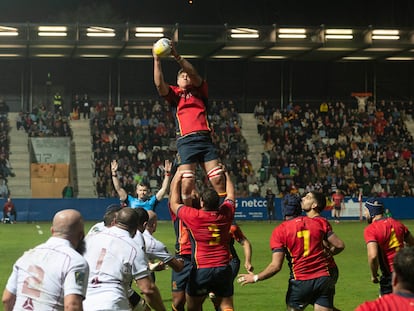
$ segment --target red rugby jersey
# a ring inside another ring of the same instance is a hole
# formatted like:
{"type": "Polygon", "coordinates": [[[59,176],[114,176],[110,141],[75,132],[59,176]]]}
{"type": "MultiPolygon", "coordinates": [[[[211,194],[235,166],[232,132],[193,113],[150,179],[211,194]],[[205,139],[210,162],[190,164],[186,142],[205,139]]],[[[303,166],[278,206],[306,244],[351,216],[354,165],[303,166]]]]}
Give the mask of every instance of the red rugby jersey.
{"type": "Polygon", "coordinates": [[[186,226],[175,214],[169,207],[169,210],[173,224],[176,236],[175,251],[177,255],[191,255],[192,251],[191,250],[191,244],[189,234],[189,232],[186,226]]]}
{"type": "Polygon", "coordinates": [[[210,268],[224,266],[228,265],[230,260],[230,247],[229,245],[231,236],[230,229],[234,217],[235,207],[235,203],[230,200],[225,200],[218,211],[210,211],[200,210],[187,206],[183,206],[179,207],[177,215],[187,226],[190,231],[193,250],[193,260],[198,268],[210,268]]]}
{"type": "MultiPolygon", "coordinates": [[[[328,237],[332,234],[333,234],[333,230],[328,220],[325,218],[321,216],[316,216],[318,217],[314,217],[313,219],[320,222],[320,223],[324,229],[323,229],[326,235],[325,237],[326,241],[328,237]]],[[[337,266],[335,261],[332,255],[329,255],[325,252],[326,257],[328,261],[328,266],[329,268],[333,268],[337,266]]]]}
{"type": "Polygon", "coordinates": [[[199,87],[193,87],[187,90],[182,90],[177,86],[171,86],[168,94],[164,97],[175,110],[175,114],[177,129],[177,136],[184,136],[193,132],[206,131],[210,131],[209,122],[208,124],[206,108],[208,97],[208,86],[206,81],[203,81],[199,87]]]}
{"type": "Polygon", "coordinates": [[[364,229],[364,238],[366,243],[373,242],[377,242],[379,249],[379,260],[380,268],[383,274],[390,274],[393,270],[393,260],[396,254],[404,245],[404,239],[409,231],[405,225],[398,221],[392,218],[381,218],[381,219],[374,221],[364,229]]]}
{"type": "Polygon", "coordinates": [[[400,311],[404,310],[405,311],[414,310],[414,295],[405,295],[397,293],[392,293],[390,294],[384,295],[374,301],[365,302],[356,308],[355,311],[400,311]]]}
{"type": "Polygon", "coordinates": [[[285,252],[292,273],[292,277],[297,280],[308,280],[330,275],[328,271],[328,264],[322,244],[325,237],[325,233],[323,228],[319,222],[306,216],[300,216],[293,219],[285,221],[275,228],[270,239],[270,247],[274,253],[276,251],[281,251],[285,252]]]}

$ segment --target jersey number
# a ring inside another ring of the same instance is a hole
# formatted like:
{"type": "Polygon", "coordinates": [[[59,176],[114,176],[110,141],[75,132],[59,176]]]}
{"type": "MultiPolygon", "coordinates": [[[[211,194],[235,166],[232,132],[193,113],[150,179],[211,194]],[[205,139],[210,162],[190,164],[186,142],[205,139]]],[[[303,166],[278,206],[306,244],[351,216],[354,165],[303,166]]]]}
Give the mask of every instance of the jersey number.
{"type": "Polygon", "coordinates": [[[303,253],[303,257],[305,257],[309,255],[310,238],[310,234],[309,230],[304,230],[297,232],[297,238],[303,238],[303,247],[304,251],[303,253]]]}
{"type": "Polygon", "coordinates": [[[400,247],[400,244],[396,236],[394,228],[391,228],[391,233],[388,245],[389,245],[389,248],[394,249],[396,250],[394,251],[399,251],[400,247]]]}
{"type": "Polygon", "coordinates": [[[217,225],[211,224],[213,225],[208,226],[208,229],[211,233],[211,240],[209,241],[209,245],[217,245],[220,243],[221,237],[219,227],[218,229],[217,225]]]}
{"type": "Polygon", "coordinates": [[[32,297],[40,297],[41,291],[40,289],[44,278],[44,271],[41,267],[37,266],[29,266],[28,271],[28,272],[32,274],[32,276],[27,277],[24,281],[22,289],[22,293],[32,297]]]}
{"type": "Polygon", "coordinates": [[[101,267],[105,256],[106,254],[106,248],[102,248],[101,251],[101,252],[97,261],[96,266],[96,270],[100,270],[101,267]]]}

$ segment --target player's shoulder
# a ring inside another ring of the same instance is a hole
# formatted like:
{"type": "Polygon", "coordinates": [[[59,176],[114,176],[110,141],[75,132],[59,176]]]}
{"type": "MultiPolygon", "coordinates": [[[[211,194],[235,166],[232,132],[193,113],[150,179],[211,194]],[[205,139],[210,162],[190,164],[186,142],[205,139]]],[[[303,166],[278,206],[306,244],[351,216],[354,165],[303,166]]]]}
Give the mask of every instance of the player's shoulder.
{"type": "Polygon", "coordinates": [[[326,218],[319,216],[312,218],[312,220],[319,224],[323,227],[326,228],[330,228],[331,230],[331,225],[329,221],[326,218]]]}
{"type": "Polygon", "coordinates": [[[397,294],[391,293],[392,294],[385,295],[375,300],[365,302],[357,307],[354,311],[376,311],[397,310],[403,310],[405,305],[412,304],[413,302],[397,294]]]}

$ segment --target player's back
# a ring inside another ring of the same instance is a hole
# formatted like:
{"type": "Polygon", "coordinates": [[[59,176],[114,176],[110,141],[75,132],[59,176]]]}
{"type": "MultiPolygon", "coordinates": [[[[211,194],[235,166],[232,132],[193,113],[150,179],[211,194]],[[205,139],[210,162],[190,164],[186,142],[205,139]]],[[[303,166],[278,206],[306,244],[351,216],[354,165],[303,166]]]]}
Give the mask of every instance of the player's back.
{"type": "Polygon", "coordinates": [[[378,250],[382,253],[386,260],[387,267],[382,267],[392,272],[393,268],[392,262],[395,255],[404,245],[404,240],[405,236],[408,232],[408,228],[400,222],[392,218],[382,218],[375,221],[365,228],[364,235],[366,242],[374,241],[378,243],[380,249],[378,250]]]}
{"type": "Polygon", "coordinates": [[[405,311],[414,310],[414,298],[409,295],[404,295],[393,293],[384,295],[380,298],[374,301],[369,301],[362,304],[355,309],[355,311],[398,311],[403,310],[405,311]]]}
{"type": "Polygon", "coordinates": [[[233,220],[234,204],[229,202],[225,201],[218,211],[211,211],[199,210],[186,206],[179,207],[178,216],[186,223],[191,235],[192,249],[195,262],[198,268],[208,268],[224,266],[228,265],[230,258],[230,251],[229,247],[230,239],[230,227],[233,220]]]}
{"type": "Polygon", "coordinates": [[[70,246],[70,242],[66,240],[58,238],[51,238],[46,242],[28,251],[16,262],[15,267],[18,271],[17,275],[16,308],[20,306],[24,308],[28,303],[32,305],[33,310],[43,310],[48,309],[59,310],[63,310],[64,298],[65,292],[70,284],[66,279],[69,273],[78,271],[79,282],[85,279],[88,268],[84,258],[70,246]]]}
{"type": "MultiPolygon", "coordinates": [[[[105,309],[112,308],[119,310],[128,310],[129,306],[127,298],[127,292],[134,276],[138,274],[137,258],[144,257],[144,251],[139,249],[136,242],[130,236],[128,231],[120,229],[116,227],[112,227],[103,232],[91,235],[86,240],[87,246],[87,250],[84,256],[88,262],[90,267],[87,296],[84,305],[85,310],[91,307],[103,310],[105,309]]],[[[146,260],[141,268],[143,272],[148,274],[146,260]]]]}
{"type": "Polygon", "coordinates": [[[293,276],[296,280],[307,280],[317,278],[323,276],[329,276],[328,268],[328,264],[325,254],[324,256],[323,242],[325,235],[323,228],[319,222],[305,216],[300,216],[284,222],[274,229],[270,243],[271,249],[276,249],[285,248],[286,252],[286,256],[290,264],[293,276]]]}

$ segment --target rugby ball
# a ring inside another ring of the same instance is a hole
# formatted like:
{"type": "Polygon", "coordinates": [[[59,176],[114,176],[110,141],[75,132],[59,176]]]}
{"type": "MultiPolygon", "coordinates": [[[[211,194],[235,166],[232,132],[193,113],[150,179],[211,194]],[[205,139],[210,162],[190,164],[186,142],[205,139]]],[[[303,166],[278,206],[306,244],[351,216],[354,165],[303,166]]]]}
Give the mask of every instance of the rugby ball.
{"type": "Polygon", "coordinates": [[[170,55],[171,51],[171,40],[167,38],[162,38],[155,42],[155,43],[153,46],[153,50],[154,54],[160,57],[165,57],[170,55]]]}

